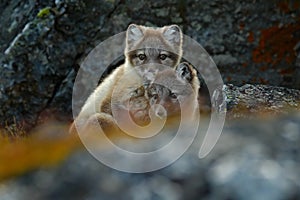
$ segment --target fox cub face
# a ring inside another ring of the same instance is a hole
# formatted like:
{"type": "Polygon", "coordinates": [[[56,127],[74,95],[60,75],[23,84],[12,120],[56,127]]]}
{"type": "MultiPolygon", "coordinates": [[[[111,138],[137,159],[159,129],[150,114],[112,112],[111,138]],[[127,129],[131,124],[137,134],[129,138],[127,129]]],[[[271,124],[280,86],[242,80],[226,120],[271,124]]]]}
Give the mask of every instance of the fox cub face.
{"type": "Polygon", "coordinates": [[[121,105],[122,111],[129,111],[130,118],[137,124],[143,126],[147,125],[151,120],[149,114],[150,108],[154,114],[161,119],[167,117],[179,116],[182,111],[188,113],[191,118],[198,107],[198,99],[197,101],[199,86],[199,81],[196,70],[192,66],[187,63],[180,63],[175,69],[167,67],[153,75],[154,78],[150,84],[142,84],[143,80],[141,77],[139,84],[130,84],[134,87],[130,87],[127,91],[123,89],[115,92],[118,94],[124,93],[129,95],[121,95],[127,98],[119,98],[115,101],[119,101],[118,105],[121,105]],[[137,88],[136,85],[143,85],[137,88]],[[154,106],[157,104],[161,106],[154,106]]]}
{"type": "Polygon", "coordinates": [[[160,28],[155,28],[147,27],[131,24],[128,28],[126,34],[126,46],[125,51],[126,61],[132,66],[138,66],[151,63],[159,64],[171,67],[177,66],[180,61],[182,54],[182,34],[181,30],[177,25],[173,25],[167,26],[160,28]]]}
{"type": "Polygon", "coordinates": [[[184,112],[190,113],[190,117],[198,106],[198,101],[197,101],[199,86],[199,81],[197,76],[197,72],[192,66],[187,63],[181,63],[174,69],[167,69],[157,73],[154,82],[148,87],[147,92],[148,97],[150,105],[158,104],[164,107],[164,112],[160,109],[156,110],[155,113],[158,117],[174,116],[184,112]]]}

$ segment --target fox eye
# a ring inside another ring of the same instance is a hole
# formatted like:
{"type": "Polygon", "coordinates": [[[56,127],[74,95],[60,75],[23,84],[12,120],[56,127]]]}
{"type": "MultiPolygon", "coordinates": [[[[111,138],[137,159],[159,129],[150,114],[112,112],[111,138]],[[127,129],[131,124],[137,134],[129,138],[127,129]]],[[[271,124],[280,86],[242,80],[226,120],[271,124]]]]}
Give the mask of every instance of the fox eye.
{"type": "Polygon", "coordinates": [[[152,98],[153,100],[157,100],[158,99],[158,95],[157,94],[153,94],[152,98]]]}
{"type": "Polygon", "coordinates": [[[138,60],[145,60],[146,59],[146,55],[144,54],[140,54],[136,56],[140,59],[138,60]]]}
{"type": "Polygon", "coordinates": [[[170,97],[173,99],[177,99],[177,95],[174,93],[170,93],[170,97]]]}
{"type": "Polygon", "coordinates": [[[160,60],[165,60],[167,57],[167,55],[165,54],[160,54],[159,57],[160,60]]]}
{"type": "Polygon", "coordinates": [[[158,95],[156,94],[151,94],[149,97],[149,101],[150,105],[156,104],[158,100],[158,95]]]}
{"type": "Polygon", "coordinates": [[[145,93],[144,88],[145,87],[140,87],[131,92],[131,96],[134,97],[136,97],[144,95],[144,91],[145,93]]]}

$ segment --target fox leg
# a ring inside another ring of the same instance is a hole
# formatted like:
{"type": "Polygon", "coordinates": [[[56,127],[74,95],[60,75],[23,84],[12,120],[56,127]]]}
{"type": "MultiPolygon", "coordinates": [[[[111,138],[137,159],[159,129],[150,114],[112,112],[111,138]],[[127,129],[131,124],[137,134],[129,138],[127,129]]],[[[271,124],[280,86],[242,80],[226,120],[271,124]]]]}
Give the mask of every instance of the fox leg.
{"type": "Polygon", "coordinates": [[[110,115],[106,113],[96,113],[89,118],[84,126],[83,130],[88,132],[91,131],[99,130],[100,126],[102,130],[105,131],[119,131],[119,129],[116,123],[115,122],[114,118],[110,115]]]}
{"type": "Polygon", "coordinates": [[[70,134],[77,134],[79,129],[81,133],[99,132],[101,130],[100,129],[99,125],[103,131],[118,131],[119,129],[112,116],[106,113],[96,113],[88,118],[88,119],[84,124],[80,126],[74,121],[71,125],[69,131],[70,134]]]}

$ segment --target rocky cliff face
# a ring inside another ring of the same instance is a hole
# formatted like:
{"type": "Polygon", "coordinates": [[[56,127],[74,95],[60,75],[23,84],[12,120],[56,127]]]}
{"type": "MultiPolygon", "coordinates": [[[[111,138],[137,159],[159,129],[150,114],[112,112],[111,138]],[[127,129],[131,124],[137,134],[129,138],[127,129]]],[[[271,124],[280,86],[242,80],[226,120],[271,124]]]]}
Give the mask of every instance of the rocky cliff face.
{"type": "Polygon", "coordinates": [[[185,34],[197,40],[210,54],[218,66],[225,82],[240,86],[246,83],[271,85],[299,89],[299,41],[300,35],[299,1],[293,1],[180,1],[168,1],[156,2],[140,1],[136,2],[128,1],[71,1],[67,0],[47,1],[17,1],[1,1],[0,6],[1,13],[0,48],[1,53],[0,62],[0,100],[1,108],[0,112],[1,124],[22,123],[30,127],[50,115],[60,116],[61,119],[71,119],[71,97],[73,83],[81,61],[93,47],[100,42],[115,34],[125,30],[130,23],[143,24],[149,26],[162,26],[168,24],[178,24],[185,34]]]}

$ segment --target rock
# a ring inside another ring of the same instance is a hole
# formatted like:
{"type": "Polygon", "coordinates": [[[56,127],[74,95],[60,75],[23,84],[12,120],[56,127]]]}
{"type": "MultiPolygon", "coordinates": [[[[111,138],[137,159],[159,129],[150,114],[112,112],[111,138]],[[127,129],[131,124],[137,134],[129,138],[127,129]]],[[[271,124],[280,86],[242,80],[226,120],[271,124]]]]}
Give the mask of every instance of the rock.
{"type": "Polygon", "coordinates": [[[209,3],[200,1],[185,1],[149,2],[141,1],[137,2],[127,1],[84,1],[80,0],[36,1],[4,1],[0,2],[0,21],[4,28],[0,30],[0,58],[0,91],[2,108],[0,112],[1,126],[15,124],[28,128],[42,120],[41,112],[49,111],[61,116],[65,115],[71,121],[71,100],[72,86],[78,67],[89,51],[102,41],[113,35],[125,30],[130,23],[143,24],[149,26],[162,26],[168,24],[178,24],[185,34],[194,38],[214,57],[225,82],[240,86],[245,83],[256,84],[269,84],[299,89],[299,68],[296,60],[297,50],[296,46],[299,36],[299,10],[296,5],[291,7],[288,2],[274,3],[259,1],[252,2],[236,1],[225,2],[221,1],[213,1],[209,3]],[[140,9],[145,7],[149,9],[140,9]]]}
{"type": "MultiPolygon", "coordinates": [[[[202,142],[201,137],[197,137],[190,149],[179,159],[171,165],[155,172],[135,174],[120,172],[101,164],[84,150],[76,151],[58,166],[50,168],[43,168],[32,170],[19,177],[13,177],[0,185],[0,194],[2,200],[23,199],[94,199],[202,199],[235,199],[248,200],[252,199],[279,200],[300,199],[300,171],[299,167],[300,157],[299,153],[300,131],[300,118],[299,114],[264,121],[258,120],[241,120],[233,122],[228,121],[218,142],[211,153],[203,159],[198,158],[199,149],[202,142]]],[[[199,127],[207,126],[203,120],[199,127]]],[[[125,158],[120,157],[124,162],[128,162],[125,158]]],[[[151,145],[151,140],[147,143],[151,145]]]]}
{"type": "Polygon", "coordinates": [[[240,118],[241,117],[249,118],[253,113],[253,117],[257,117],[259,113],[260,114],[265,115],[287,114],[292,111],[300,111],[300,91],[298,90],[272,86],[260,85],[253,85],[247,84],[240,87],[234,86],[230,84],[223,88],[226,98],[227,107],[229,116],[234,118],[236,117],[240,118]]]}
{"type": "Polygon", "coordinates": [[[230,55],[216,55],[212,57],[214,58],[213,59],[217,66],[228,66],[233,65],[239,62],[238,61],[238,60],[230,55]]]}
{"type": "Polygon", "coordinates": [[[0,99],[2,107],[0,111],[1,121],[1,125],[10,124],[16,122],[30,128],[39,120],[39,115],[46,109],[64,111],[59,114],[61,115],[66,112],[71,113],[71,97],[73,81],[76,74],[72,73],[74,65],[77,65],[76,60],[79,55],[84,53],[95,36],[95,34],[104,23],[105,19],[114,8],[113,4],[108,2],[98,2],[100,6],[97,10],[93,7],[97,5],[90,1],[56,1],[56,5],[51,8],[46,8],[36,15],[32,20],[27,23],[23,29],[14,39],[5,51],[5,56],[1,60],[1,80],[0,93],[3,98],[0,99]],[[55,98],[64,96],[64,100],[60,101],[55,98]],[[77,21],[82,21],[81,25],[77,21]],[[68,101],[68,105],[64,104],[68,101]]]}

